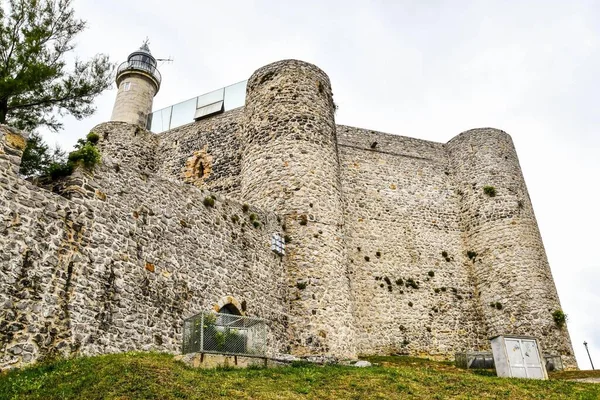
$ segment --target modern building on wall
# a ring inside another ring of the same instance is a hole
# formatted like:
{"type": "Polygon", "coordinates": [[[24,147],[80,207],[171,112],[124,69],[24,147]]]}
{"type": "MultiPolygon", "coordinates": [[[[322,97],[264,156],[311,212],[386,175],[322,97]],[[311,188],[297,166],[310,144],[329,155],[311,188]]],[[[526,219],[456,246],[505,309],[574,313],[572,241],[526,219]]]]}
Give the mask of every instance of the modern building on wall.
{"type": "Polygon", "coordinates": [[[332,90],[328,76],[315,65],[296,60],[282,60],[260,68],[244,81],[152,113],[153,98],[163,83],[151,52],[145,45],[117,69],[118,90],[111,121],[94,127],[103,161],[92,173],[78,168],[73,175],[41,188],[17,176],[23,140],[20,132],[2,126],[0,140],[0,212],[7,217],[0,240],[0,341],[3,351],[1,366],[21,365],[52,354],[94,354],[134,350],[181,351],[183,319],[207,310],[264,318],[267,322],[267,353],[353,358],[360,354],[405,354],[450,359],[458,351],[489,349],[489,337],[506,334],[537,336],[545,353],[561,356],[566,367],[576,366],[568,331],[554,322],[553,315],[561,307],[514,145],[508,133],[492,128],[473,129],[454,136],[445,144],[336,124],[332,90]]]}

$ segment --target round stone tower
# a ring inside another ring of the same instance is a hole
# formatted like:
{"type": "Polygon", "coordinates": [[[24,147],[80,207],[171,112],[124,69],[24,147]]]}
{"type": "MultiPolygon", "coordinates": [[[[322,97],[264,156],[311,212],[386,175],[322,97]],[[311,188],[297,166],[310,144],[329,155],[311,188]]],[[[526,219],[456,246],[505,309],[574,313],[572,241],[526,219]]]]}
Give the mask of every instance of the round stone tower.
{"type": "Polygon", "coordinates": [[[553,313],[561,307],[529,196],[511,137],[503,131],[490,128],[465,131],[451,140],[447,145],[461,202],[461,221],[464,238],[467,266],[471,269],[480,301],[483,319],[490,337],[502,334],[520,334],[536,336],[540,339],[545,352],[562,356],[565,366],[576,367],[569,335],[566,326],[560,328],[553,319],[553,313]]]}
{"type": "Polygon", "coordinates": [[[161,81],[161,75],[157,68],[157,61],[151,54],[147,42],[145,42],[140,49],[130,54],[127,60],[118,67],[116,78],[116,82],[118,90],[112,114],[111,121],[121,121],[137,125],[146,128],[147,124],[147,119],[152,110],[153,99],[159,90],[161,81]]]}
{"type": "Polygon", "coordinates": [[[250,203],[275,211],[284,218],[287,245],[284,265],[289,278],[289,294],[290,303],[289,326],[292,353],[299,355],[327,355],[339,357],[355,357],[351,303],[343,227],[343,206],[332,94],[329,77],[316,66],[296,60],[284,60],[266,66],[256,71],[248,81],[242,140],[243,145],[241,186],[243,198],[250,203]]]}

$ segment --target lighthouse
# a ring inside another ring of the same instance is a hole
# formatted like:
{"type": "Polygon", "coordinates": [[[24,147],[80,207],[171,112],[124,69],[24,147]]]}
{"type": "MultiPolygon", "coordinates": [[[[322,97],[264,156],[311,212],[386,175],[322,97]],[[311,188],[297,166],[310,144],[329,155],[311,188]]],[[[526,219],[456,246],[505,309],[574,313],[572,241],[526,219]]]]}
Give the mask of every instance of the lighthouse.
{"type": "Polygon", "coordinates": [[[148,117],[152,111],[153,98],[159,92],[161,81],[161,75],[157,68],[157,61],[152,55],[146,40],[140,48],[129,55],[127,60],[118,67],[116,77],[116,82],[118,90],[112,114],[111,121],[121,121],[137,125],[146,129],[148,117]]]}

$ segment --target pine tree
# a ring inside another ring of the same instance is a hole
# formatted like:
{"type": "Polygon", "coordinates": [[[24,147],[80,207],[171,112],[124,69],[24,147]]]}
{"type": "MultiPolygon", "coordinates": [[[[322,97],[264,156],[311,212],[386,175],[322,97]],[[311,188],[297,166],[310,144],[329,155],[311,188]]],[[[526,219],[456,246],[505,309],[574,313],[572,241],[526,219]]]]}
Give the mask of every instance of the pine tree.
{"type": "Polygon", "coordinates": [[[72,70],[68,70],[65,56],[74,49],[74,37],[85,29],[85,22],[75,18],[71,0],[0,0],[0,123],[8,124],[21,129],[31,131],[38,127],[44,126],[54,131],[61,129],[62,125],[55,116],[69,113],[79,120],[96,112],[92,103],[95,97],[111,86],[114,67],[106,55],[99,54],[88,61],[75,60],[72,70]]]}

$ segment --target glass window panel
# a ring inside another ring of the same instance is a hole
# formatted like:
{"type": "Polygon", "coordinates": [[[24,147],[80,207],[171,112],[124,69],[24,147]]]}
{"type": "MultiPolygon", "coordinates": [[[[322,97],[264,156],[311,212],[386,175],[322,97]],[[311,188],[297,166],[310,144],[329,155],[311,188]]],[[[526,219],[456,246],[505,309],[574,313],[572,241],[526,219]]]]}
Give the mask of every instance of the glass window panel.
{"type": "Polygon", "coordinates": [[[178,104],[172,106],[173,108],[170,125],[169,129],[173,129],[180,126],[190,123],[194,121],[194,116],[196,109],[196,99],[194,98],[178,104]]]}
{"type": "Polygon", "coordinates": [[[218,102],[204,106],[200,108],[199,108],[195,111],[194,120],[197,120],[207,116],[222,112],[223,108],[223,101],[218,101],[218,102]]]}
{"type": "Polygon", "coordinates": [[[238,83],[225,87],[224,99],[225,103],[224,107],[225,111],[244,106],[245,102],[247,81],[243,81],[238,83]]]}
{"type": "Polygon", "coordinates": [[[163,109],[158,110],[151,114],[151,117],[149,122],[150,124],[148,128],[151,132],[158,133],[165,131],[169,129],[169,125],[172,107],[168,107],[163,109]]]}
{"type": "Polygon", "coordinates": [[[198,97],[197,100],[196,108],[200,108],[210,104],[212,104],[223,100],[223,95],[224,89],[222,88],[211,92],[207,93],[198,97]]]}

